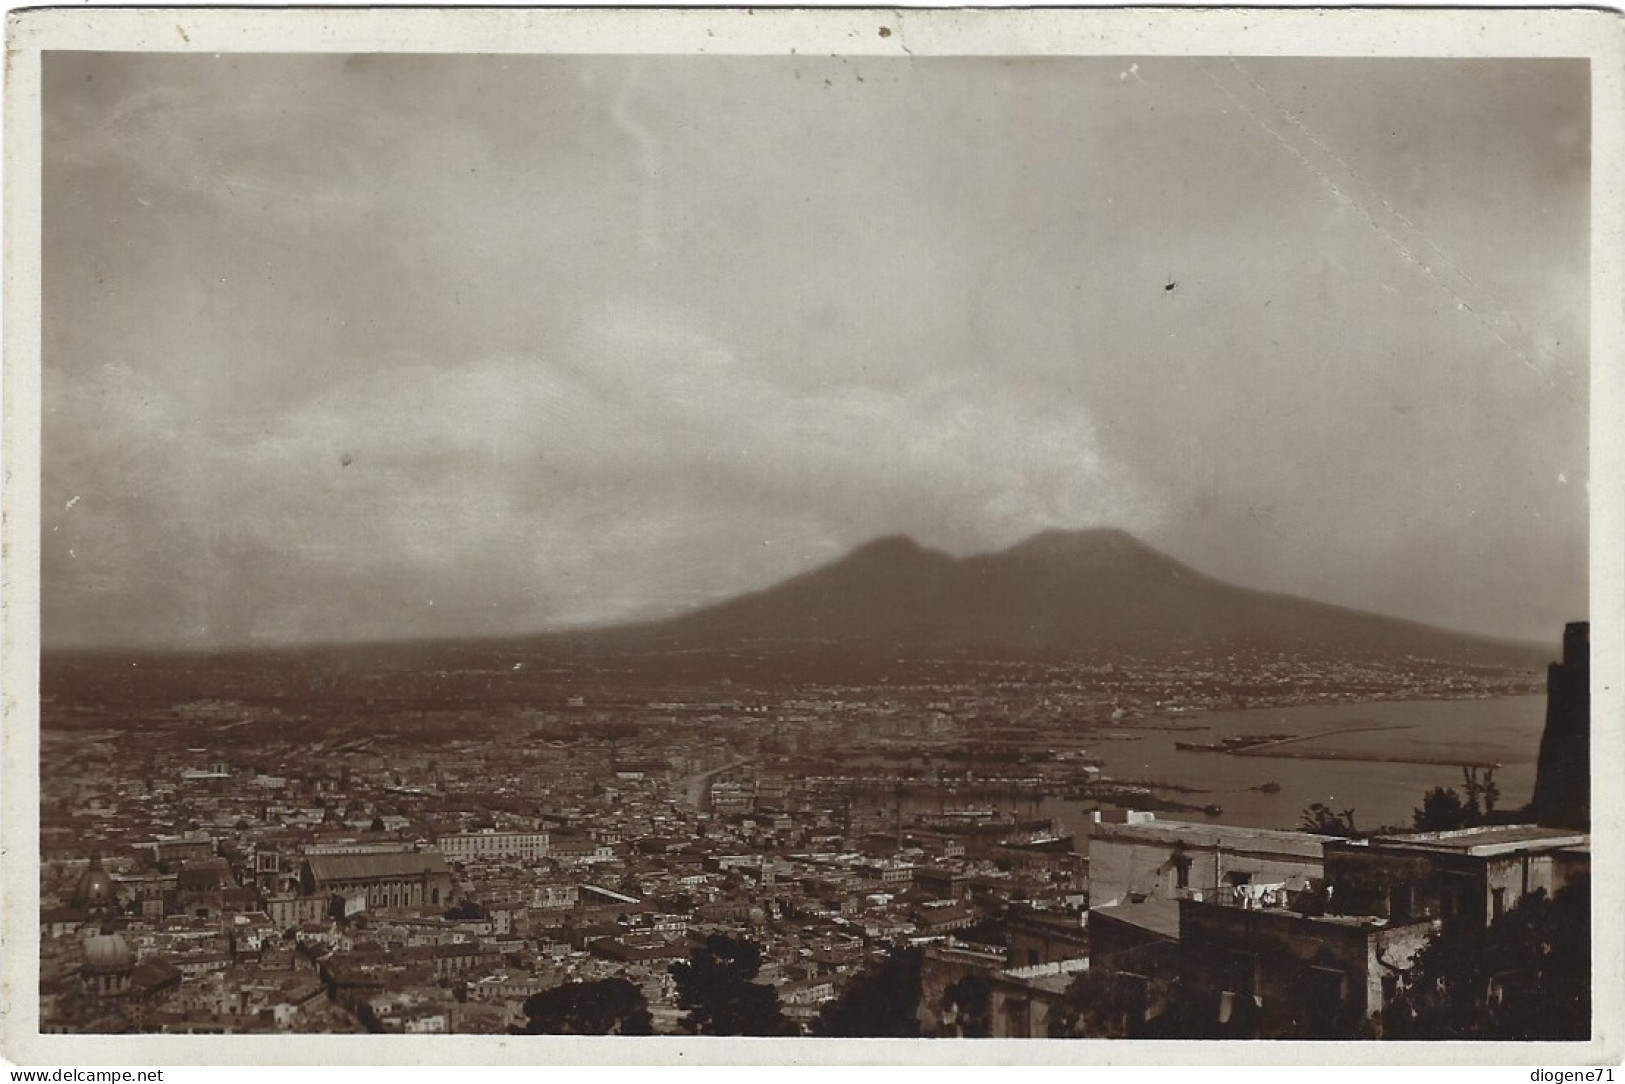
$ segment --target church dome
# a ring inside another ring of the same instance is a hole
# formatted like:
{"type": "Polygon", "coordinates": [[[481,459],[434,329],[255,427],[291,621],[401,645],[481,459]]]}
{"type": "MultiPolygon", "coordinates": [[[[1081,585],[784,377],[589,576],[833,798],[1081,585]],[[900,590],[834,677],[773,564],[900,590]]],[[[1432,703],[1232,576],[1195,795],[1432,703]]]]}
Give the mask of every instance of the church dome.
{"type": "Polygon", "coordinates": [[[84,966],[87,971],[98,972],[120,971],[134,966],[134,954],[125,938],[117,933],[104,933],[91,936],[85,940],[83,946],[84,966]]]}
{"type": "Polygon", "coordinates": [[[73,906],[80,908],[110,907],[116,902],[114,885],[111,876],[102,868],[99,858],[93,858],[89,867],[80,879],[71,898],[73,906]]]}

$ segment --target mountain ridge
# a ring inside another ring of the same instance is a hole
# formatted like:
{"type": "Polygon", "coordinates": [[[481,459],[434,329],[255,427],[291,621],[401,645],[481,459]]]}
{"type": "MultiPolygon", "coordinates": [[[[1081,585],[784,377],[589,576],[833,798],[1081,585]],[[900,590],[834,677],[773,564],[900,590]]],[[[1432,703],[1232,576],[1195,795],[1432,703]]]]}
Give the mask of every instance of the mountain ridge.
{"type": "Polygon", "coordinates": [[[1052,656],[1166,642],[1211,647],[1228,643],[1285,650],[1308,643],[1335,652],[1433,655],[1469,659],[1479,656],[1535,657],[1550,652],[1546,646],[1466,633],[1283,593],[1236,586],[1196,570],[1120,529],[1041,532],[997,552],[955,558],[900,534],[876,539],[831,562],[764,588],[672,617],[583,632],[545,634],[603,641],[684,643],[689,648],[838,641],[850,646],[868,643],[899,649],[948,648],[1052,656]]]}
{"type": "Polygon", "coordinates": [[[375,641],[182,651],[54,649],[41,652],[42,693],[141,693],[141,698],[229,696],[247,689],[287,701],[309,698],[387,699],[426,691],[462,697],[522,700],[560,684],[676,686],[737,679],[775,684],[852,683],[910,674],[924,681],[947,665],[962,675],[993,674],[1013,663],[1103,664],[1133,658],[1169,669],[1195,665],[1223,670],[1225,657],[1248,660],[1248,669],[1278,655],[1314,667],[1427,659],[1453,666],[1536,672],[1553,656],[1556,647],[1473,635],[1286,594],[1236,586],[1197,570],[1121,530],[1045,531],[996,552],[958,558],[899,534],[875,539],[837,559],[764,588],[670,617],[605,627],[462,639],[375,641]]]}

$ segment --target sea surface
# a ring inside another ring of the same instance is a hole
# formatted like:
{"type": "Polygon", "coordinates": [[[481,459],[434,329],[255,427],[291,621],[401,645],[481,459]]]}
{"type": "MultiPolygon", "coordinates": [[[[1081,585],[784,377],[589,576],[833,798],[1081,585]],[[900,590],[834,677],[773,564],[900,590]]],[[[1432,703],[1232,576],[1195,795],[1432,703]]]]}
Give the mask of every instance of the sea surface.
{"type": "MultiPolygon", "coordinates": [[[[1544,695],[1477,700],[1430,700],[1226,711],[1153,719],[1093,732],[1077,746],[1103,762],[1103,772],[1114,779],[1191,787],[1189,793],[1157,792],[1195,806],[1218,804],[1223,812],[1211,817],[1199,812],[1159,812],[1159,818],[1216,822],[1264,828],[1297,829],[1303,810],[1319,801],[1338,811],[1353,809],[1356,828],[1409,827],[1426,790],[1443,785],[1462,791],[1462,764],[1493,765],[1501,810],[1519,808],[1531,799],[1545,714],[1544,695]],[[1272,756],[1239,755],[1177,749],[1174,742],[1216,743],[1224,737],[1287,733],[1306,739],[1275,745],[1272,756]],[[1269,782],[1280,786],[1274,794],[1255,789],[1269,782]]],[[[1051,797],[1040,800],[986,799],[950,800],[945,807],[998,808],[1027,816],[1051,817],[1084,840],[1091,804],[1051,797]]],[[[916,796],[907,799],[905,808],[926,811],[944,807],[943,800],[916,796]]]]}

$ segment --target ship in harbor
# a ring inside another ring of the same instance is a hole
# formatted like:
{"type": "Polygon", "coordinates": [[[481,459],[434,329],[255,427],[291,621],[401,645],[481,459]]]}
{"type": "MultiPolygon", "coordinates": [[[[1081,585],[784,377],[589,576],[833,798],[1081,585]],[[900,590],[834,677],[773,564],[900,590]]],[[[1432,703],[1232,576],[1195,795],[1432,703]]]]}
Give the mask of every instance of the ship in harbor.
{"type": "Polygon", "coordinates": [[[1281,733],[1277,734],[1247,735],[1227,737],[1211,743],[1183,742],[1177,740],[1174,744],[1176,749],[1190,751],[1231,753],[1245,751],[1259,747],[1296,738],[1296,734],[1281,733]]]}

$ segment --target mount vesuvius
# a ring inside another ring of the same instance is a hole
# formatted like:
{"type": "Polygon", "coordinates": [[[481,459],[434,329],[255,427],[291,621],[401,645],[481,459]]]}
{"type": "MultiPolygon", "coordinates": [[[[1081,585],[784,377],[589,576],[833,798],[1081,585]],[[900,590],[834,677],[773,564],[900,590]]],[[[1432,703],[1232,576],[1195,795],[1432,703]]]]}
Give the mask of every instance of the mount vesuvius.
{"type": "Polygon", "coordinates": [[[1112,652],[1263,650],[1341,657],[1395,659],[1410,655],[1468,664],[1525,666],[1542,657],[1543,648],[1494,640],[1290,596],[1239,587],[1200,573],[1119,530],[1047,531],[997,553],[958,559],[897,536],[870,542],[837,561],[762,590],[666,620],[575,635],[607,645],[692,650],[871,648],[899,657],[947,652],[1007,659],[1092,656],[1112,652]]]}
{"type": "Polygon", "coordinates": [[[968,679],[980,664],[1110,662],[1131,656],[1172,668],[1202,662],[1210,669],[1228,656],[1284,656],[1313,667],[1341,662],[1403,664],[1408,657],[1453,666],[1535,671],[1545,662],[1549,648],[1484,638],[1286,595],[1240,587],[1207,576],[1115,529],[1042,533],[1000,552],[958,559],[899,536],[874,540],[836,561],[761,590],[665,620],[498,638],[331,644],[207,651],[46,651],[42,658],[42,691],[69,699],[96,695],[173,701],[190,697],[268,696],[286,700],[439,697],[465,702],[553,696],[560,688],[687,684],[728,679],[751,684],[850,683],[944,677],[943,663],[968,679]]]}

